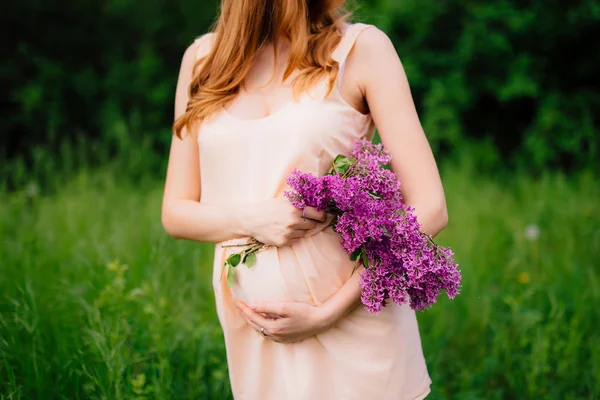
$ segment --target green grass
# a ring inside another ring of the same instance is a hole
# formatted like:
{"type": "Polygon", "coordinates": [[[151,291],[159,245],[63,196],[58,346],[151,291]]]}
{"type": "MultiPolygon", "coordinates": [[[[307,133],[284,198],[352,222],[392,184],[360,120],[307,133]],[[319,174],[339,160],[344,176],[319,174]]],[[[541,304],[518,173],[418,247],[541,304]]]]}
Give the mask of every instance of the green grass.
{"type": "MultiPolygon", "coordinates": [[[[160,224],[161,181],[151,179],[135,184],[120,178],[118,170],[104,169],[95,173],[82,172],[53,195],[36,193],[35,185],[22,192],[0,195],[0,399],[230,399],[223,340],[215,312],[211,285],[212,245],[173,240],[164,233],[160,224]]],[[[432,309],[418,314],[424,351],[433,382],[431,399],[588,399],[600,397],[600,311],[600,211],[600,181],[588,173],[569,178],[551,174],[536,181],[519,174],[507,183],[498,183],[474,173],[468,168],[446,167],[443,172],[451,223],[437,240],[452,247],[463,274],[463,292],[454,301],[443,299],[432,309]],[[529,240],[524,232],[531,223],[539,228],[539,238],[529,240]]]]}

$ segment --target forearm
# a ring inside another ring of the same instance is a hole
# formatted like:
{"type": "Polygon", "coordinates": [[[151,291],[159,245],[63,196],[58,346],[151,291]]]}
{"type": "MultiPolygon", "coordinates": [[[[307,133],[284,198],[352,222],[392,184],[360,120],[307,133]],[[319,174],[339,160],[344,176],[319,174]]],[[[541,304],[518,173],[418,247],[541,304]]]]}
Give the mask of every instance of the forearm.
{"type": "Polygon", "coordinates": [[[326,324],[328,326],[332,326],[339,320],[346,316],[361,304],[361,289],[359,285],[360,277],[364,270],[363,265],[358,265],[352,276],[344,284],[339,290],[322,305],[324,312],[326,324]]]}
{"type": "Polygon", "coordinates": [[[437,202],[423,203],[418,203],[410,204],[414,209],[414,214],[417,218],[417,221],[421,224],[420,231],[430,235],[432,238],[437,236],[446,226],[448,222],[447,208],[446,207],[445,201],[441,200],[437,202]]]}
{"type": "Polygon", "coordinates": [[[207,204],[191,200],[182,199],[180,200],[172,200],[163,205],[162,216],[162,224],[167,233],[177,239],[185,239],[203,242],[219,242],[239,237],[250,236],[244,224],[244,215],[248,209],[248,205],[242,204],[207,204]]]}

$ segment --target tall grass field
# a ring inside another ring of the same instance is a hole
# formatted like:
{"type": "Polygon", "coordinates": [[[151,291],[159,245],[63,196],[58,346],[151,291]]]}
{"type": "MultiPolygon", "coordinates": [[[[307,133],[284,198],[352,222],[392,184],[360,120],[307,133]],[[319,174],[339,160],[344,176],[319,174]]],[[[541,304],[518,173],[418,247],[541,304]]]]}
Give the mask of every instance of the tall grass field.
{"type": "MultiPolygon", "coordinates": [[[[213,244],[174,240],[165,233],[159,220],[163,182],[155,178],[133,182],[121,178],[121,171],[107,167],[94,172],[82,171],[48,194],[34,183],[18,192],[0,194],[0,399],[231,399],[222,333],[216,317],[211,282],[213,244]]],[[[433,381],[431,399],[600,399],[600,179],[584,172],[568,177],[553,173],[535,179],[519,174],[501,182],[482,176],[466,166],[448,165],[441,169],[448,203],[449,224],[436,241],[453,249],[463,275],[462,292],[454,301],[441,296],[435,307],[417,314],[428,368],[433,381]]]]}

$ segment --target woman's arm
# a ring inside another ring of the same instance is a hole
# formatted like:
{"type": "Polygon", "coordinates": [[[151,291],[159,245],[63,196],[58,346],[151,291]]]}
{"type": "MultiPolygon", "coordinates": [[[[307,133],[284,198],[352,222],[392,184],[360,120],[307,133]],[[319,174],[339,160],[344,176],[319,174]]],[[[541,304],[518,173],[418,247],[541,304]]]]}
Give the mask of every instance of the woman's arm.
{"type": "MultiPolygon", "coordinates": [[[[208,242],[218,242],[240,237],[253,237],[264,243],[280,246],[286,245],[295,238],[304,236],[307,230],[314,228],[317,222],[326,219],[326,213],[306,206],[304,219],[301,211],[293,206],[288,200],[283,197],[248,202],[209,204],[201,201],[201,179],[199,159],[199,152],[196,133],[187,134],[184,128],[181,139],[174,135],[172,139],[162,206],[162,223],[165,230],[174,238],[208,242]]],[[[177,84],[175,100],[175,119],[185,112],[188,101],[188,87],[191,81],[197,47],[193,43],[184,54],[177,84]]]]}
{"type": "Polygon", "coordinates": [[[375,122],[383,145],[392,154],[391,168],[402,184],[402,193],[406,203],[415,208],[415,213],[423,231],[434,237],[447,225],[448,218],[444,191],[434,156],[420,122],[411,93],[408,81],[402,64],[389,37],[379,29],[371,28],[366,30],[357,38],[355,58],[359,74],[359,84],[375,122]]]}
{"type": "MultiPolygon", "coordinates": [[[[405,202],[415,208],[414,212],[421,226],[422,231],[434,237],[447,225],[448,219],[444,191],[436,163],[429,144],[419,120],[404,69],[391,40],[385,33],[378,29],[372,27],[361,32],[349,57],[346,77],[355,80],[369,108],[385,148],[392,154],[391,168],[402,185],[402,192],[405,202]]],[[[324,316],[332,323],[343,317],[360,304],[359,278],[357,273],[324,305],[326,309],[324,316]]]]}
{"type": "MultiPolygon", "coordinates": [[[[165,230],[173,237],[179,239],[187,239],[205,242],[217,242],[248,235],[243,224],[245,208],[238,204],[220,204],[210,205],[201,203],[199,152],[195,133],[187,134],[184,129],[181,139],[174,135],[172,139],[166,177],[162,206],[162,223],[165,230]]],[[[195,59],[196,46],[192,44],[185,52],[182,61],[175,96],[175,119],[185,112],[188,101],[188,89],[192,76],[192,70],[195,59]]]]}

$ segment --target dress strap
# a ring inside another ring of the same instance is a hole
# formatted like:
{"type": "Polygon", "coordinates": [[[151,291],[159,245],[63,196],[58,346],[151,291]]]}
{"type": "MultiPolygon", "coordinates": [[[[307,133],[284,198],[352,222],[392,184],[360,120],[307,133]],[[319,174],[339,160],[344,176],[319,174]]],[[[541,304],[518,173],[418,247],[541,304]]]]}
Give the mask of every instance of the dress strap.
{"type": "Polygon", "coordinates": [[[346,64],[346,60],[360,33],[366,29],[373,26],[368,24],[360,23],[355,23],[347,26],[346,30],[344,33],[340,42],[332,54],[332,59],[337,62],[340,66],[338,78],[338,91],[341,87],[342,79],[346,64]]]}
{"type": "Polygon", "coordinates": [[[209,32],[202,35],[195,39],[194,44],[196,48],[195,59],[197,60],[205,56],[210,52],[215,36],[215,32],[209,32]]]}

